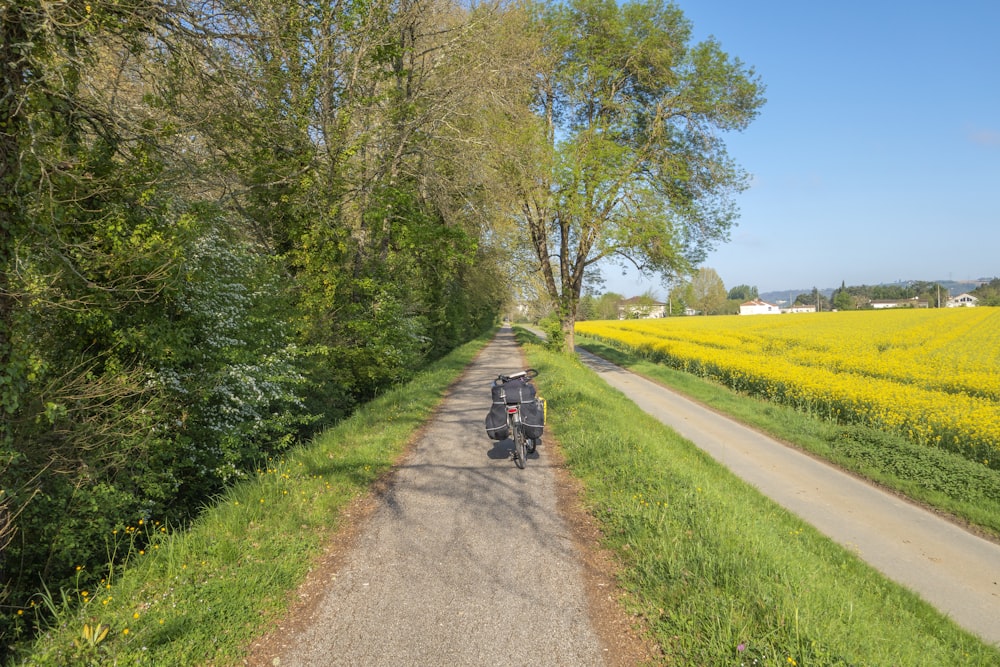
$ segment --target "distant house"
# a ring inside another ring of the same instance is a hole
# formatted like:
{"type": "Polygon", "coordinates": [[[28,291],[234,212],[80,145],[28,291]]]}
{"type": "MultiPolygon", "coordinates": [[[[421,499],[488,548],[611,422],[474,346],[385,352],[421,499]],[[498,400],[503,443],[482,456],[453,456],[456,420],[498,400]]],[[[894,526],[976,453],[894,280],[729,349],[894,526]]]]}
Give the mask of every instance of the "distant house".
{"type": "Polygon", "coordinates": [[[745,302],[740,305],[740,315],[778,314],[782,312],[779,306],[758,299],[754,299],[749,301],[745,302]]]}
{"type": "Polygon", "coordinates": [[[666,316],[666,311],[667,305],[664,303],[653,301],[646,297],[633,297],[620,302],[618,307],[619,319],[629,319],[636,318],[640,319],[651,318],[661,318],[666,316]]]}
{"type": "Polygon", "coordinates": [[[813,304],[795,304],[789,307],[781,309],[782,313],[816,313],[816,306],[813,304]]]}
{"type": "Polygon", "coordinates": [[[968,293],[964,293],[948,299],[946,306],[950,308],[955,307],[975,307],[978,303],[978,298],[968,293]]]}
{"type": "Polygon", "coordinates": [[[869,302],[873,309],[902,308],[928,308],[929,304],[926,300],[922,300],[916,297],[906,299],[888,300],[873,300],[869,302]]]}

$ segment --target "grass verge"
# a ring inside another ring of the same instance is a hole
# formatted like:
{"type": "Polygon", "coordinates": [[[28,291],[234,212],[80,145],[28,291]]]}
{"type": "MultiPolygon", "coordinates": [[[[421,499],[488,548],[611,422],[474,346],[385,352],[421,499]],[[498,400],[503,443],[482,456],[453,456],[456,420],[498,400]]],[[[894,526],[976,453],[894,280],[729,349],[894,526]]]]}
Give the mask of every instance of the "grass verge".
{"type": "MultiPolygon", "coordinates": [[[[588,505],[601,522],[609,544],[624,562],[621,583],[629,591],[632,610],[647,619],[670,664],[739,665],[1000,665],[1000,655],[791,515],[764,498],[698,450],[641,411],[576,362],[528,344],[529,363],[543,371],[537,382],[550,404],[551,432],[560,440],[572,471],[585,482],[588,505]]],[[[487,340],[482,339],[457,351],[409,384],[381,397],[311,445],[264,466],[256,478],[229,491],[186,532],[158,532],[146,554],[135,554],[127,569],[112,574],[102,591],[64,593],[57,624],[14,664],[47,665],[129,664],[148,665],[240,664],[248,644],[272,626],[288,605],[287,592],[295,589],[338,525],[338,513],[387,471],[451,384],[487,340]]]]}
{"type": "Polygon", "coordinates": [[[904,588],[894,584],[852,554],[765,497],[687,441],[645,413],[577,361],[530,344],[525,346],[530,365],[540,370],[538,388],[548,401],[551,433],[559,441],[570,469],[585,485],[585,502],[601,523],[607,544],[623,563],[619,582],[627,590],[630,609],[645,618],[664,652],[666,664],[701,665],[824,665],[1000,665],[1000,653],[960,628],[904,588]]]}
{"type": "Polygon", "coordinates": [[[288,593],[295,590],[340,524],[340,512],[389,470],[410,440],[434,410],[447,389],[493,336],[486,336],[465,345],[419,374],[416,379],[379,397],[315,441],[263,466],[256,477],[233,487],[201,515],[188,530],[171,533],[160,527],[141,527],[153,531],[151,546],[134,555],[120,572],[111,571],[101,591],[65,591],[46,600],[55,609],[57,621],[33,646],[23,648],[10,665],[240,665],[249,644],[272,626],[289,604],[288,593]]]}
{"type": "Polygon", "coordinates": [[[578,337],[580,346],[616,364],[678,391],[745,424],[815,455],[917,502],[951,516],[995,540],[1000,538],[1000,472],[952,452],[915,444],[902,437],[859,425],[843,425],[816,418],[793,408],[742,395],[711,381],[646,360],[639,356],[587,337],[578,337]]]}

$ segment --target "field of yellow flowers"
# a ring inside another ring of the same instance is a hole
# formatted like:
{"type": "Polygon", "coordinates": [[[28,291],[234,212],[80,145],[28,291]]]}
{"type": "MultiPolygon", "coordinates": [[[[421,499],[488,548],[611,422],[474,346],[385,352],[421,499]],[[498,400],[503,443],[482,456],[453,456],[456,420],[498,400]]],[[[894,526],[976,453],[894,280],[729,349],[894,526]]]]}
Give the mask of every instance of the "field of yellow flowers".
{"type": "Polygon", "coordinates": [[[713,379],[741,391],[846,423],[859,423],[903,435],[918,443],[950,449],[997,469],[1000,463],[1000,309],[988,308],[868,311],[767,316],[679,317],[656,320],[591,321],[577,323],[576,331],[680,369],[713,379]]]}

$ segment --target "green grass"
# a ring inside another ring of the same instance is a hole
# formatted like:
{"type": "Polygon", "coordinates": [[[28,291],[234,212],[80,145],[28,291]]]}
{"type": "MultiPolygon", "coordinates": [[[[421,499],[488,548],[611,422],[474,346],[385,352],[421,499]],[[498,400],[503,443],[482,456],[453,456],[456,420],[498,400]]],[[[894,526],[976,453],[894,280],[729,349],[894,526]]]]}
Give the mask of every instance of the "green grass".
{"type": "Polygon", "coordinates": [[[255,478],[236,486],[207,508],[188,530],[171,533],[153,525],[137,528],[151,532],[152,544],[143,554],[133,554],[128,563],[97,591],[73,591],[49,596],[45,603],[57,611],[55,625],[31,647],[24,647],[11,664],[44,665],[240,665],[249,644],[269,629],[287,608],[290,592],[295,590],[342,521],[340,512],[388,471],[452,384],[491,337],[484,337],[460,348],[419,375],[413,382],[386,393],[308,446],[295,450],[282,460],[265,463],[255,478]],[[98,641],[105,626],[110,631],[98,641]]]}
{"type": "MultiPolygon", "coordinates": [[[[584,482],[586,501],[623,565],[620,580],[632,611],[644,618],[663,649],[665,664],[710,665],[797,665],[1000,665],[1000,655],[764,497],[606,385],[576,361],[527,343],[529,363],[543,372],[537,381],[549,404],[549,434],[558,438],[572,472],[584,482]]],[[[223,495],[187,530],[174,533],[143,525],[156,536],[146,553],[138,554],[99,591],[58,593],[58,623],[12,664],[49,665],[241,665],[249,645],[282,616],[294,591],[341,523],[340,512],[387,472],[451,384],[487,341],[483,338],[457,351],[407,385],[386,394],[308,446],[263,466],[258,476],[223,495]]]]}
{"type": "Polygon", "coordinates": [[[559,442],[571,471],[584,483],[586,504],[602,525],[607,545],[618,555],[623,568],[619,577],[633,611],[645,619],[666,656],[664,664],[695,665],[1000,665],[1000,653],[963,631],[913,594],[891,582],[856,557],[756,491],[680,436],[649,416],[575,360],[528,343],[526,350],[530,365],[541,370],[536,383],[548,402],[549,431],[559,442]]]}
{"type": "Polygon", "coordinates": [[[678,391],[741,422],[824,459],[911,499],[947,514],[993,538],[1000,537],[1000,472],[953,452],[915,444],[902,437],[859,425],[843,425],[820,419],[792,408],[741,395],[717,383],[655,363],[593,339],[581,337],[577,341],[582,347],[623,367],[678,391]]]}

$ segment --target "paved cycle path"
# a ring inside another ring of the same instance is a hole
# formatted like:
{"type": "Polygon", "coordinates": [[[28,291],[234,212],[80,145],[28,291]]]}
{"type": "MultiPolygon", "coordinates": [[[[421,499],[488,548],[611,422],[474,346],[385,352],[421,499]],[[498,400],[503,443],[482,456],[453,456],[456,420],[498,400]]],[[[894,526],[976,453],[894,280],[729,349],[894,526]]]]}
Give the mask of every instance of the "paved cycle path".
{"type": "Polygon", "coordinates": [[[1000,645],[1000,545],[980,538],[942,518],[710,410],[666,388],[578,349],[581,359],[613,387],[621,391],[637,405],[697,445],[750,484],[868,562],[886,576],[911,589],[963,627],[990,643],[1000,645]]]}
{"type": "Polygon", "coordinates": [[[256,647],[249,664],[291,666],[511,665],[578,666],[611,664],[615,651],[603,644],[592,623],[580,557],[571,530],[558,511],[554,464],[543,441],[522,471],[511,460],[512,442],[493,443],[485,436],[484,421],[491,402],[490,383],[497,375],[523,369],[522,355],[509,329],[503,329],[470,366],[425,429],[411,455],[401,465],[356,540],[306,618],[289,618],[272,638],[256,647]]]}

